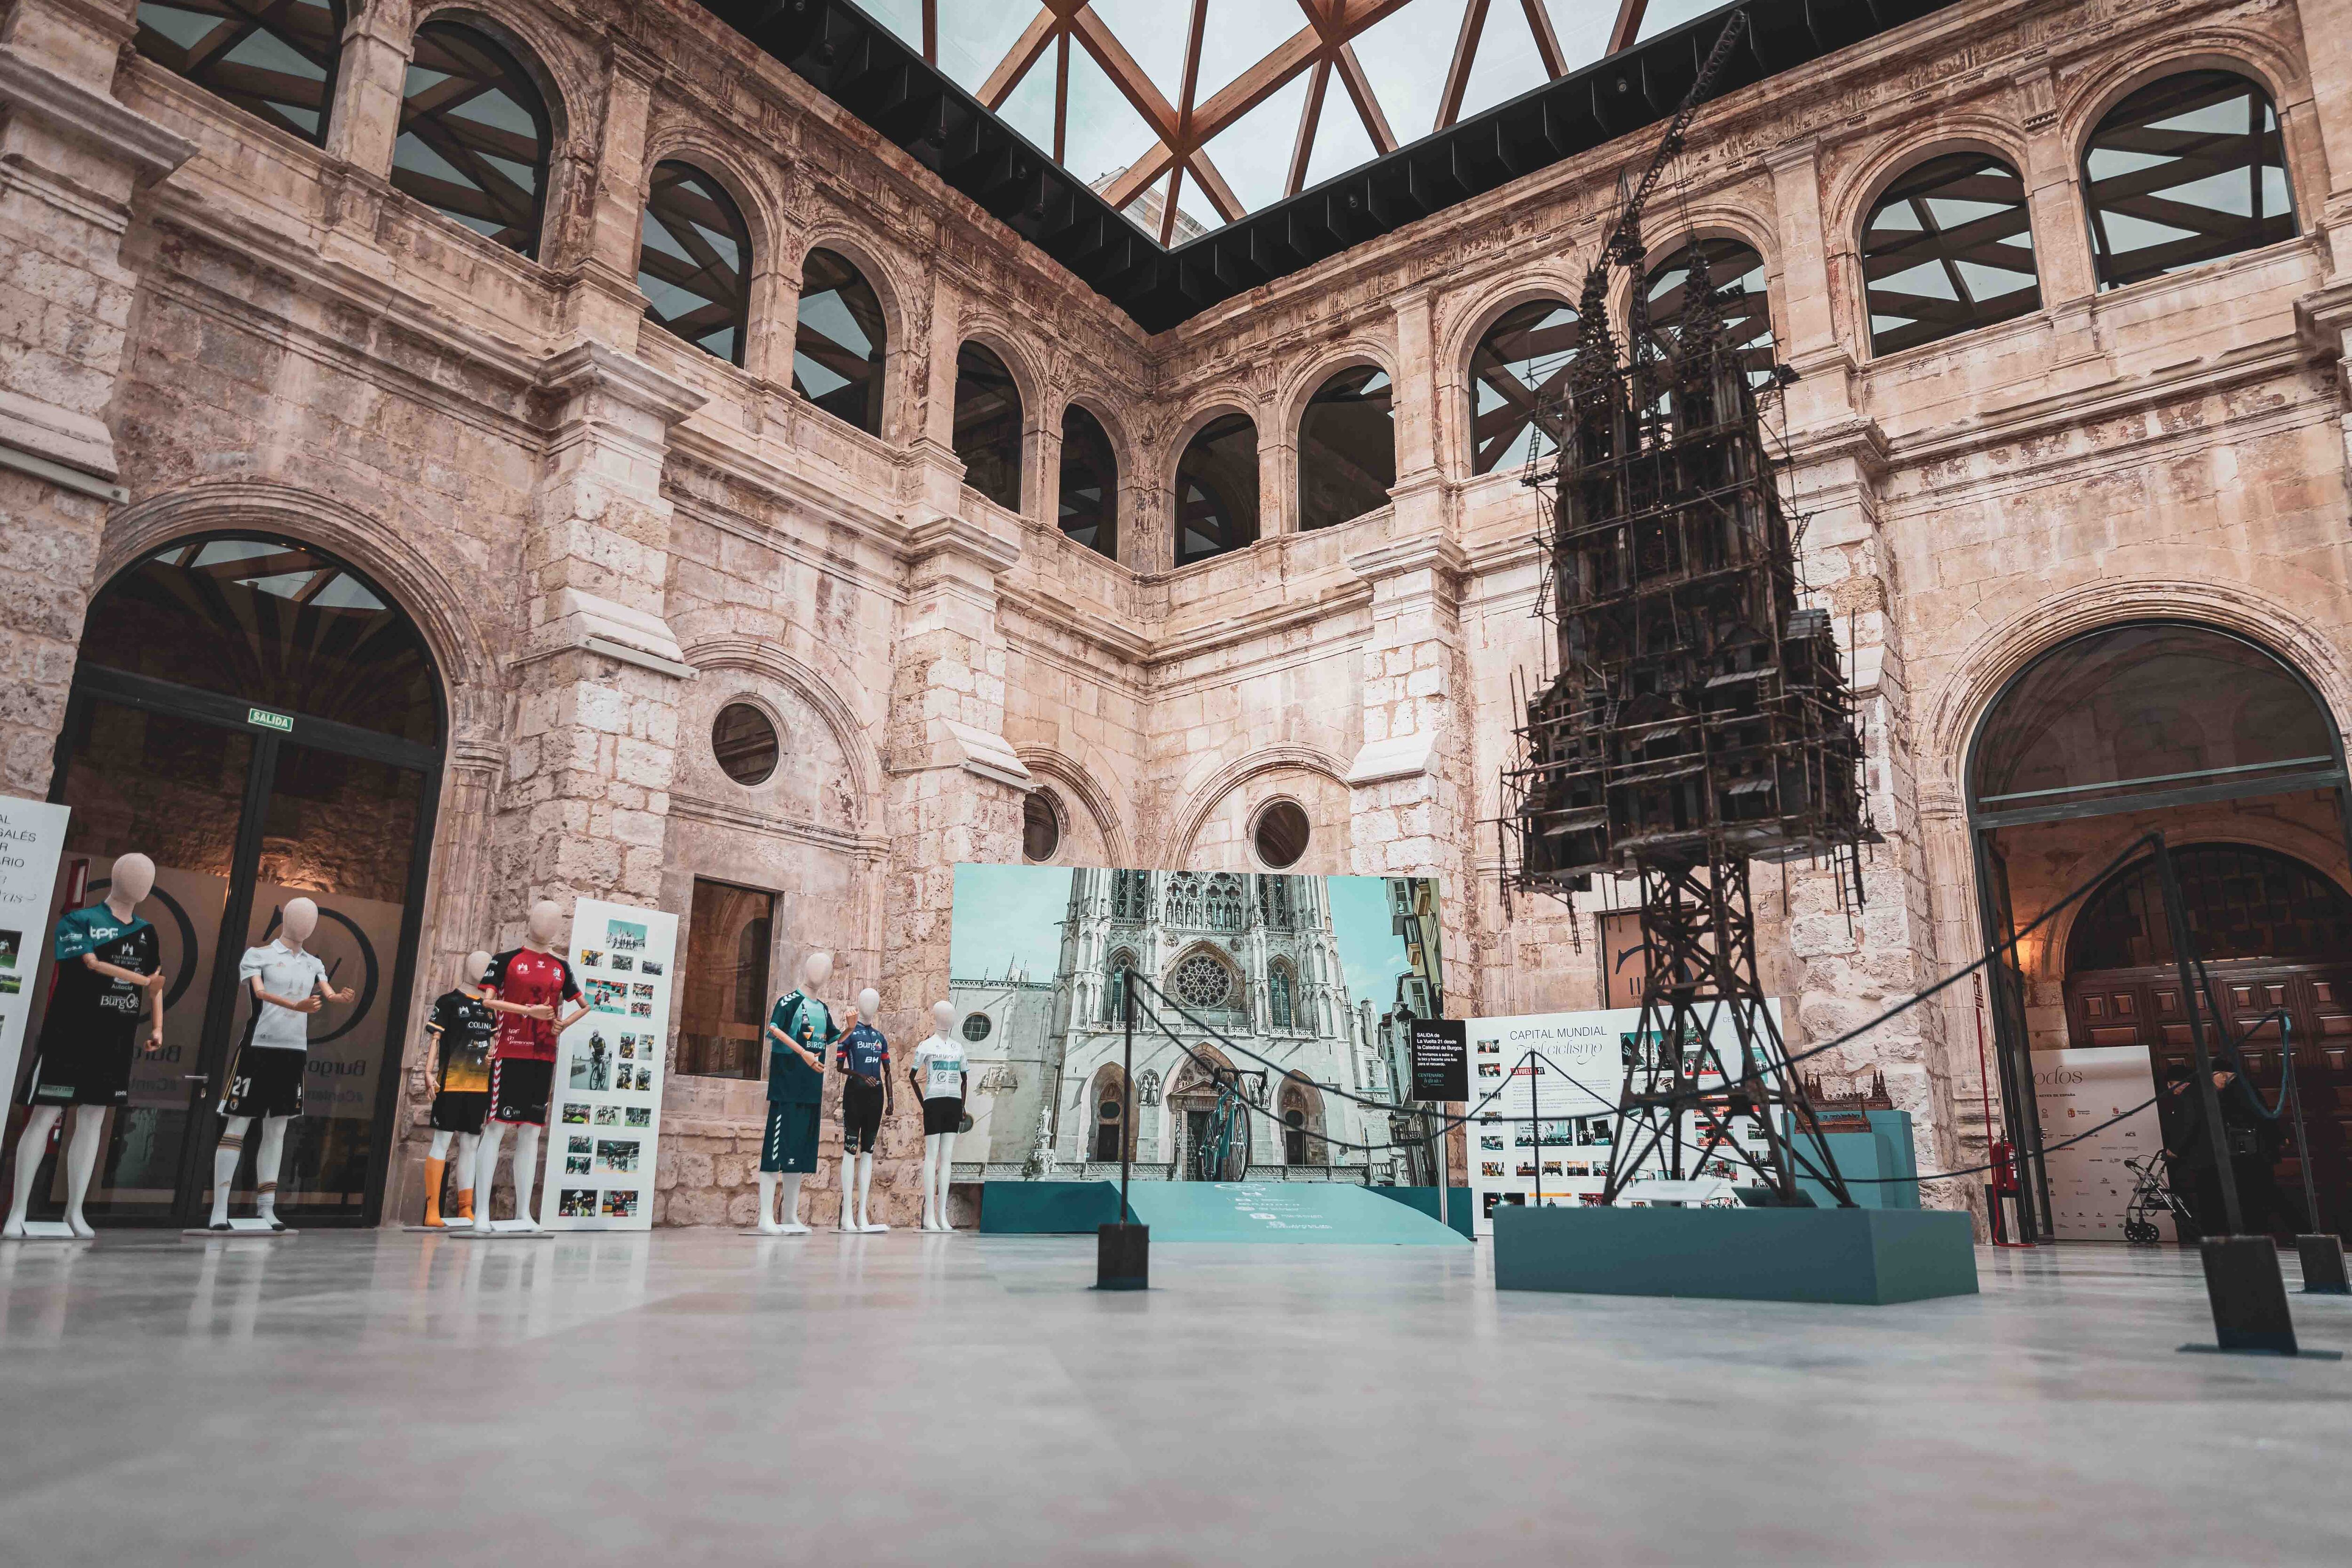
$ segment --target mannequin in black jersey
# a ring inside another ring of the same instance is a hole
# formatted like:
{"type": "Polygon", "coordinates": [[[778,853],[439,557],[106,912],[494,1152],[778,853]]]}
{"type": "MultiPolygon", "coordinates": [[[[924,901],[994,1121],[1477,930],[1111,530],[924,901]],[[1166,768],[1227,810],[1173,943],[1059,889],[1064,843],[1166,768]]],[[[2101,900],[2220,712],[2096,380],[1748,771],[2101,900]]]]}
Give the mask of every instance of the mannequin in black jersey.
{"type": "Polygon", "coordinates": [[[75,1238],[95,1237],[82,1212],[99,1155],[106,1111],[126,1105],[131,1061],[138,1050],[152,1058],[161,1051],[164,985],[154,929],[134,912],[152,889],[156,870],[150,857],[133,852],[115,858],[104,902],[68,913],[58,923],[52,989],[26,1100],[31,1110],[16,1151],[13,1194],[1,1237],[25,1237],[30,1192],[48,1136],[68,1104],[76,1110],[66,1153],[67,1194],[64,1221],[75,1238]]]}

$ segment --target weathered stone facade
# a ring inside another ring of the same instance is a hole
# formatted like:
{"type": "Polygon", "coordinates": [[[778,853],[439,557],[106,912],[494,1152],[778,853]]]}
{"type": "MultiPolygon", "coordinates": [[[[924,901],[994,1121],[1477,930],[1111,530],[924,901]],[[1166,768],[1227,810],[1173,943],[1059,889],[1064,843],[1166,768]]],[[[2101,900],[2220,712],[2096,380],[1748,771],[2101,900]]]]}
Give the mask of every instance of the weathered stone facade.
{"type": "MultiPolygon", "coordinates": [[[[687,905],[697,874],[775,889],[774,973],[819,946],[840,955],[840,992],[876,984],[893,1039],[919,1039],[946,983],[953,864],[1018,858],[1024,790],[1053,791],[1071,862],[1252,871],[1248,822],[1272,798],[1297,799],[1314,829],[1299,870],[1441,877],[1453,1005],[1496,1013],[1598,1005],[1591,922],[1498,898],[1491,816],[1511,739],[1513,672],[1538,662],[1537,500],[1509,471],[1472,477],[1465,431],[1470,350],[1498,313],[1539,294],[1570,299],[1645,137],[1573,159],[1223,304],[1156,339],[698,9],[672,0],[354,0],[324,147],[283,135],[135,53],[130,0],[12,0],[0,25],[0,788],[44,793],[89,595],[142,551],[205,528],[268,528],[336,552],[381,583],[422,627],[446,680],[449,732],[416,996],[444,989],[458,953],[513,940],[530,899],[549,892],[687,905]],[[556,143],[539,260],[527,260],[403,196],[386,179],[413,29],[446,14],[490,28],[532,66],[551,104],[556,143]],[[661,158],[692,162],[734,195],[752,237],[751,331],[740,370],[646,325],[633,279],[647,174],[661,158]],[[1389,507],[1328,531],[1297,532],[1295,427],[1306,400],[1332,371],[1367,363],[1394,380],[1398,478],[1389,507]],[[790,390],[797,279],[818,245],[863,268],[889,321],[881,436],[849,429],[790,390]],[[1264,538],[1245,551],[1171,571],[1173,468],[1191,433],[1227,411],[1258,426],[1264,538]],[[957,348],[983,342],[1012,369],[1027,421],[1020,515],[964,489],[950,438],[957,348]],[[1075,401],[1098,416],[1119,458],[1118,562],[1076,546],[1055,529],[1062,411],[1075,401]],[[710,720],[730,700],[767,710],[802,762],[760,787],[738,785],[710,762],[710,720]]],[[[1867,720],[1874,851],[1865,910],[1849,919],[1820,874],[1761,872],[1767,959],[1799,1042],[1823,1038],[1974,953],[1979,921],[1960,778],[1973,729],[2003,679],[2067,635],[2137,616],[2196,619],[2273,647],[2352,724],[2347,472],[2352,442],[2352,0],[1974,0],[1708,106],[1695,127],[1674,223],[1751,243],[1765,258],[1778,351],[1801,375],[1784,403],[1810,578],[1847,640],[1867,720]],[[2108,105],[2168,70],[2219,64],[2263,82],[2282,115],[2299,236],[2179,274],[2099,293],[2084,226],[2078,148],[2108,105]],[[2027,176],[2043,304],[2021,319],[1881,359],[1869,354],[1856,247],[1874,195],[1921,157],[1958,147],[1999,153],[2027,176]]],[[[1969,1163],[1983,1146],[1973,1022],[1965,991],[1846,1050],[1832,1079],[1882,1070],[1933,1169],[1969,1163]]],[[[751,1215],[759,1085],[674,1076],[659,1164],[664,1221],[743,1224],[751,1215]]],[[[884,1219],[912,1221],[920,1127],[903,1100],[876,1183],[884,1219]]],[[[424,1100],[410,1101],[386,1217],[415,1208],[424,1100]]],[[[2345,877],[2340,839],[2281,820],[2313,863],[2345,877]]],[[[831,1163],[807,1217],[832,1217],[831,1163]]]]}

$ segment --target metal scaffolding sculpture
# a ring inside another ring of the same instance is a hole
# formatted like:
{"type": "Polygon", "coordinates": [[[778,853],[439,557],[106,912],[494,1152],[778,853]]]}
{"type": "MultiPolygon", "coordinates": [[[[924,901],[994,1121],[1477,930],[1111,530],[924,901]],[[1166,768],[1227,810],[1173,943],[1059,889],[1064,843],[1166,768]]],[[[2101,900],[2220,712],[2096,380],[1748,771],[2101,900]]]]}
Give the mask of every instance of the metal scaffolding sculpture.
{"type": "Polygon", "coordinates": [[[1869,837],[1857,778],[1860,747],[1829,613],[1801,604],[1792,537],[1760,425],[1757,390],[1724,330],[1723,303],[1698,244],[1689,247],[1684,314],[1663,347],[1647,320],[1640,214],[1741,26],[1734,16],[1582,286],[1580,339],[1563,405],[1543,421],[1559,445],[1544,601],[1557,673],[1528,701],[1516,764],[1504,773],[1504,858],[1513,887],[1568,896],[1600,876],[1638,875],[1646,960],[1640,1026],[1616,1113],[1606,1204],[1655,1161],[1677,1179],[1721,1163],[1752,1170],[1775,1203],[1800,1203],[1799,1176],[1853,1204],[1767,1008],[1758,969],[1748,873],[1752,860],[1830,859],[1858,900],[1858,846],[1869,837]],[[1607,327],[1611,267],[1633,278],[1629,342],[1622,353],[1607,327]],[[1761,1124],[1760,1152],[1731,1136],[1736,1117],[1761,1124]]]}

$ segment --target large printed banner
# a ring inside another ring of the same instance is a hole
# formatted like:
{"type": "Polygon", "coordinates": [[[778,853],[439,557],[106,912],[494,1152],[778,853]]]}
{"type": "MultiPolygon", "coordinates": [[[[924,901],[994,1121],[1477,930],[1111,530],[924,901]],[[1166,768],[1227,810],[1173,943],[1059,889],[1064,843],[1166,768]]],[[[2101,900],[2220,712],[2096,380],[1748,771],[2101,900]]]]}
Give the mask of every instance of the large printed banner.
{"type": "Polygon", "coordinates": [[[675,984],[676,915],[656,910],[582,899],[573,909],[569,958],[591,1011],[559,1040],[541,1207],[541,1223],[549,1229],[650,1229],[665,1062],[675,984]]]}
{"type": "MultiPolygon", "coordinates": [[[[2060,1238],[2121,1241],[2129,1202],[2139,1177],[2130,1163],[2144,1165],[2158,1157],[2163,1142],[2157,1110],[2150,1105],[2078,1142],[2045,1155],[2054,1234],[2060,1238]]],[[[2032,1058],[2037,1105],[2044,1146],[2059,1143],[2153,1098],[2155,1091],[2149,1052],[2142,1046],[2038,1051],[2032,1058]]],[[[2177,1239],[2170,1214],[2158,1205],[2149,1215],[2167,1242],[2177,1239]]]]}
{"type": "MultiPolygon", "coordinates": [[[[1627,1074],[1652,1046],[1640,1035],[1641,1010],[1634,1008],[1469,1019],[1472,1115],[1468,1127],[1469,1178],[1478,1234],[1491,1234],[1493,1210],[1499,1205],[1567,1205],[1598,1202],[1604,1190],[1612,1152],[1612,1120],[1627,1074]]],[[[1727,1010],[1720,1012],[1710,1032],[1727,1061],[1738,1061],[1737,1031],[1727,1010]]],[[[1752,1181],[1747,1167],[1718,1158],[1704,1172],[1686,1172],[1685,1175],[1752,1181]]],[[[1743,1145],[1761,1149],[1761,1131],[1742,1117],[1732,1124],[1743,1145]]],[[[1781,1009],[1775,999],[1766,1005],[1777,1029],[1781,1009]]],[[[1664,1174],[1662,1160],[1644,1161],[1664,1174]]]]}
{"type": "Polygon", "coordinates": [[[13,1089],[26,1028],[37,995],[37,985],[50,942],[52,900],[57,867],[67,827],[68,807],[0,795],[0,1094],[13,1089]]]}

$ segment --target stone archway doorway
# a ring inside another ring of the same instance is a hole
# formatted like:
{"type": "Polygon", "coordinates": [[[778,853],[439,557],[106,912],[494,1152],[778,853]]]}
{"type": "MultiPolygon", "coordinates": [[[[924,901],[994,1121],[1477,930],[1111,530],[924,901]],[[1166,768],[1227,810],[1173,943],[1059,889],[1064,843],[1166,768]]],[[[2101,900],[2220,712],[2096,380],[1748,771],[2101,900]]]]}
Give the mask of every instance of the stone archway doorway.
{"type": "MultiPolygon", "coordinates": [[[[2319,1139],[2335,1150],[2352,1144],[2352,1103],[2334,1104],[2336,1074],[2324,1028],[2343,1028],[2343,986],[2324,960],[2329,896],[2352,884],[2352,842],[2347,836],[2345,752],[2336,725],[2308,682],[2270,651],[2229,632],[2182,623],[2144,621],[2083,634],[2045,652],[2009,680],[1979,725],[1968,759],[1968,800],[1986,950],[2014,952],[1987,975],[2003,1121],[2029,1176],[2019,1219],[2023,1240],[2051,1237],[2051,1200],[2034,1088],[2037,1054],[2091,1045],[2149,1047],[2159,1082],[2172,1051],[2190,1048],[2177,979],[2168,986],[2155,972],[2173,957],[2144,864],[2121,868],[2069,915],[2034,926],[2142,832],[2164,832],[2182,875],[2199,954],[2213,973],[2220,1022],[2244,1048],[2252,1077],[2275,1096],[2279,1063],[2275,1026],[2248,1033],[2273,1006],[2295,1005],[2296,1065],[2319,1139]],[[2260,847],[2298,845],[2299,856],[2260,847]]],[[[2339,1156],[2329,1157],[2336,1178],[2320,1208],[2342,1225],[2346,1202],[2339,1156]]]]}

